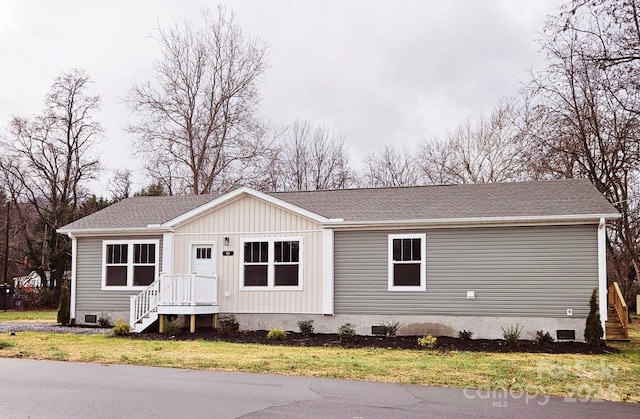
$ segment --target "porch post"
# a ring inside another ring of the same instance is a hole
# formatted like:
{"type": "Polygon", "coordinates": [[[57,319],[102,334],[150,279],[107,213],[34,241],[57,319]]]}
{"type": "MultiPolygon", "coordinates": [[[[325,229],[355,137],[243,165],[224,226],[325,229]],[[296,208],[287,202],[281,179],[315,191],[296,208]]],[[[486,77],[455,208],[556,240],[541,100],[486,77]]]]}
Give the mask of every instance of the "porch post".
{"type": "Polygon", "coordinates": [[[161,314],[159,316],[159,331],[160,333],[164,333],[165,329],[165,315],[161,314]]]}
{"type": "Polygon", "coordinates": [[[196,316],[195,314],[191,314],[190,317],[190,333],[195,333],[196,327],[196,316]]]}

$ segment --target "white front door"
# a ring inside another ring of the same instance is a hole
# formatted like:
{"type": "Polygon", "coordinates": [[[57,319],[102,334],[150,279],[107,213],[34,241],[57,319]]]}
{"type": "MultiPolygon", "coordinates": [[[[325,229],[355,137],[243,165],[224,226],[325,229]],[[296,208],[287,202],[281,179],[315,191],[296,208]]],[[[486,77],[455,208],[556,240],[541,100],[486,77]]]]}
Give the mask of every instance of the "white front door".
{"type": "Polygon", "coordinates": [[[213,277],[215,274],[215,244],[213,243],[199,244],[195,243],[191,245],[190,273],[194,273],[198,276],[207,277],[213,277]]]}

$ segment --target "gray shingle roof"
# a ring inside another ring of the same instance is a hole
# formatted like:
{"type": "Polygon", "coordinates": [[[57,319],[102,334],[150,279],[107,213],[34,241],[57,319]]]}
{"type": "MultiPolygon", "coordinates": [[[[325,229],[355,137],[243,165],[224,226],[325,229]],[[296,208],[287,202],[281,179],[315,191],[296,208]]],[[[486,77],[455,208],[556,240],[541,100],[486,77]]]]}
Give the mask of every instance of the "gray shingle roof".
{"type": "Polygon", "coordinates": [[[365,189],[272,193],[273,196],[328,218],[342,218],[346,221],[425,220],[474,218],[485,217],[521,217],[544,216],[600,214],[615,214],[616,210],[608,202],[587,179],[568,179],[562,180],[482,184],[365,189]]]}
{"type": "Polygon", "coordinates": [[[190,195],[186,196],[151,196],[133,197],[120,201],[101,210],[78,220],[63,227],[64,230],[85,229],[136,228],[145,227],[150,224],[161,224],[185,213],[218,197],[220,195],[190,195]]]}
{"type": "MultiPolygon", "coordinates": [[[[276,192],[268,195],[328,218],[341,218],[348,222],[463,219],[493,217],[539,217],[594,215],[615,215],[616,211],[587,179],[568,179],[547,181],[441,186],[400,187],[396,188],[372,188],[299,192],[276,192]]],[[[221,195],[197,195],[170,197],[135,197],[124,200],[66,226],[63,230],[88,229],[137,228],[166,222],[215,199],[221,195]]]]}

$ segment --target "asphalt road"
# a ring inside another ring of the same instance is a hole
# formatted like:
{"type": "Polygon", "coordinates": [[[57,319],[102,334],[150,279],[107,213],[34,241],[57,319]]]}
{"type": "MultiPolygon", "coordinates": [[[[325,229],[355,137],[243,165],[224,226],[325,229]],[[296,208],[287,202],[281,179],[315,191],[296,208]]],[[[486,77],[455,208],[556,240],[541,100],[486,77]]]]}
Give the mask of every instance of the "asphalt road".
{"type": "Polygon", "coordinates": [[[406,385],[240,373],[220,372],[112,365],[71,363],[0,358],[0,418],[310,418],[541,418],[559,417],[570,418],[623,418],[640,417],[640,405],[556,398],[542,396],[406,385]]]}

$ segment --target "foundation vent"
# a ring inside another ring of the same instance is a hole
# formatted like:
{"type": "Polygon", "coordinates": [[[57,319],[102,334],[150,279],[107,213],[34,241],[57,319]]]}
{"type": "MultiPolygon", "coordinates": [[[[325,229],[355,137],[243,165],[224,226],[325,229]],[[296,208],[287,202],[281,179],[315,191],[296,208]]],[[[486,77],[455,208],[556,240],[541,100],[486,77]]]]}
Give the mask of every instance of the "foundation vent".
{"type": "Polygon", "coordinates": [[[563,340],[574,340],[576,339],[575,334],[575,330],[557,330],[556,332],[558,341],[563,340]]]}
{"type": "Polygon", "coordinates": [[[84,319],[85,321],[85,323],[97,323],[97,315],[85,315],[84,319]]]}

